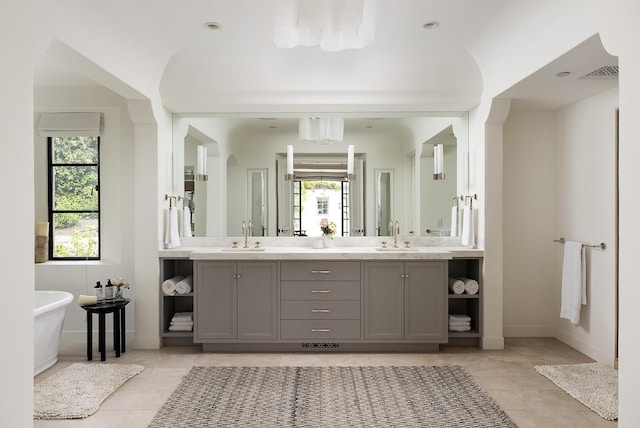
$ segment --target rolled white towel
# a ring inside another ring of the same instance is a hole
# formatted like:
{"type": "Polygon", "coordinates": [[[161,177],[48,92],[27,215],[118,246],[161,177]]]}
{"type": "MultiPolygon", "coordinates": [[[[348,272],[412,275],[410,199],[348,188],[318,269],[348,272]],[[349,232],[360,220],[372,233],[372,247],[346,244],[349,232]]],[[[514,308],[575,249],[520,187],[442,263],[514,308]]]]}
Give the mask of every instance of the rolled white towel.
{"type": "Polygon", "coordinates": [[[93,295],[82,295],[82,294],[78,296],[78,304],[82,306],[85,305],[93,305],[97,303],[97,296],[93,295]]]}
{"type": "Polygon", "coordinates": [[[467,294],[472,294],[470,295],[477,294],[479,291],[479,284],[476,280],[467,278],[459,278],[464,284],[464,289],[467,294]]]}
{"type": "Polygon", "coordinates": [[[448,316],[450,320],[465,321],[470,321],[471,319],[472,318],[468,315],[463,313],[452,313],[448,316]]]}
{"type": "Polygon", "coordinates": [[[449,331],[458,332],[464,332],[469,331],[471,330],[471,326],[449,326],[449,331]]]}
{"type": "Polygon", "coordinates": [[[177,283],[183,279],[183,276],[178,275],[171,278],[165,280],[162,284],[162,290],[165,295],[169,295],[172,296],[176,294],[176,287],[177,283]]]}
{"type": "Polygon", "coordinates": [[[464,282],[459,279],[453,278],[450,277],[448,280],[449,284],[449,288],[452,293],[455,294],[463,294],[465,291],[464,282]]]}
{"type": "Polygon", "coordinates": [[[188,275],[178,282],[176,283],[175,290],[178,294],[187,294],[191,292],[192,290],[192,276],[188,275]]]}

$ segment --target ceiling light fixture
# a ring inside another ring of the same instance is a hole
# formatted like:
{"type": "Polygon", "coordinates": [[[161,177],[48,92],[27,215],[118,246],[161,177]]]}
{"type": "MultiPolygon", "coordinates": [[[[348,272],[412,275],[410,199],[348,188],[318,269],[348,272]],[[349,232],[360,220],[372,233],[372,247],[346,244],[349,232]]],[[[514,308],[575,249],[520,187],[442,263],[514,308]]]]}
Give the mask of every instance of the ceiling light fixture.
{"type": "Polygon", "coordinates": [[[344,134],[344,119],[335,117],[313,117],[309,118],[301,118],[299,121],[299,140],[305,142],[311,142],[317,144],[334,144],[342,141],[344,134]]]}
{"type": "Polygon", "coordinates": [[[338,51],[346,49],[361,49],[373,43],[374,36],[376,0],[274,0],[273,18],[274,22],[274,42],[277,47],[286,48],[292,48],[298,46],[317,46],[326,51],[338,51]]]}
{"type": "Polygon", "coordinates": [[[554,75],[557,77],[565,77],[571,74],[570,73],[569,71],[561,71],[563,72],[559,72],[554,75]]]}
{"type": "Polygon", "coordinates": [[[437,21],[430,21],[423,24],[423,28],[428,30],[437,28],[439,26],[439,22],[437,21]]]}

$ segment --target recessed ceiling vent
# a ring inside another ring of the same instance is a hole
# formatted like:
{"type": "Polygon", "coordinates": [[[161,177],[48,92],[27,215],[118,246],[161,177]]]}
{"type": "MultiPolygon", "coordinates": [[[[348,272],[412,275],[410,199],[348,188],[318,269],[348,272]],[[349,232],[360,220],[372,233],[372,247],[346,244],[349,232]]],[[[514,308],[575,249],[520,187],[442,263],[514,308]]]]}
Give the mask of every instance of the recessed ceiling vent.
{"type": "Polygon", "coordinates": [[[594,79],[611,78],[615,78],[619,77],[618,66],[603,66],[593,71],[582,77],[582,79],[594,79]]]}

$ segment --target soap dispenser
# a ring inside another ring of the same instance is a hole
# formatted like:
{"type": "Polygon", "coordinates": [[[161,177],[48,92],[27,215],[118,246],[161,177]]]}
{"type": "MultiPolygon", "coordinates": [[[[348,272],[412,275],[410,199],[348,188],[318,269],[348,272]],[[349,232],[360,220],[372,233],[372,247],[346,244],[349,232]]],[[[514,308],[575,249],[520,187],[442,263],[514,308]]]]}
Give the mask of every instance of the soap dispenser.
{"type": "Polygon", "coordinates": [[[95,288],[94,289],[97,299],[98,300],[103,300],[104,298],[104,290],[102,285],[99,280],[98,282],[97,280],[95,288]]]}

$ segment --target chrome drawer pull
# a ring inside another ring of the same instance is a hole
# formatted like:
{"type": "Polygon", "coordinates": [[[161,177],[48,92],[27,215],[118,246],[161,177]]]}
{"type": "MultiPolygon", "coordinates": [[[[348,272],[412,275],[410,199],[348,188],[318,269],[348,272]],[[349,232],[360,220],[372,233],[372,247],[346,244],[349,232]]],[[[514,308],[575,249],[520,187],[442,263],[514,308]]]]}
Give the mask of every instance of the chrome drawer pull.
{"type": "Polygon", "coordinates": [[[331,329],[325,328],[312,328],[311,331],[314,332],[331,332],[331,329]]]}
{"type": "Polygon", "coordinates": [[[314,313],[329,313],[332,311],[329,309],[312,309],[311,312],[314,313]]]}
{"type": "Polygon", "coordinates": [[[329,293],[332,291],[330,290],[311,290],[311,293],[329,293]]]}
{"type": "Polygon", "coordinates": [[[312,270],[311,273],[314,274],[329,274],[332,272],[329,270],[312,270]]]}

